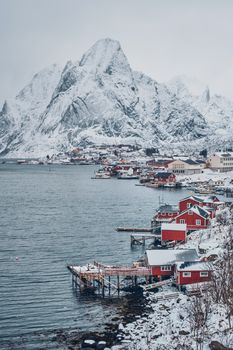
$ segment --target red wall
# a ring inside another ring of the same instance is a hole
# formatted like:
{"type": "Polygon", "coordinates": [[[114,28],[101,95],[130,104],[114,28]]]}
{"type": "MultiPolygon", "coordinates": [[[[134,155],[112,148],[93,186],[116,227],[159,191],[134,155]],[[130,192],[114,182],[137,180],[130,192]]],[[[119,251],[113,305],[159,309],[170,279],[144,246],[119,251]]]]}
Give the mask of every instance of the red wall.
{"type": "Polygon", "coordinates": [[[152,272],[152,276],[170,276],[174,275],[174,267],[173,265],[171,271],[161,271],[161,266],[151,266],[152,272]]]}
{"type": "Polygon", "coordinates": [[[177,283],[181,285],[190,284],[192,284],[202,282],[210,281],[211,277],[211,271],[201,271],[202,272],[208,272],[209,274],[209,276],[207,277],[200,277],[200,271],[182,271],[178,271],[177,274],[177,283]],[[182,274],[184,272],[191,272],[191,277],[183,277],[182,274]],[[180,278],[178,278],[178,274],[180,274],[180,278]]]}
{"type": "Polygon", "coordinates": [[[172,219],[176,217],[178,214],[179,216],[179,212],[175,212],[173,213],[158,213],[157,216],[159,219],[172,219]],[[171,214],[173,215],[168,215],[171,214]],[[165,215],[162,215],[163,214],[165,215]]]}
{"type": "Polygon", "coordinates": [[[192,213],[192,215],[188,214],[188,212],[182,214],[174,220],[176,220],[176,223],[182,223],[181,220],[184,219],[186,224],[187,224],[187,229],[194,228],[198,229],[198,228],[202,229],[203,228],[207,228],[208,226],[209,220],[204,218],[200,216],[195,213],[192,213]],[[196,220],[200,220],[201,221],[201,225],[196,225],[196,220]]]}
{"type": "Polygon", "coordinates": [[[192,207],[193,205],[197,205],[202,206],[202,204],[197,201],[196,201],[192,199],[188,198],[184,200],[181,200],[179,203],[179,208],[180,212],[182,212],[188,209],[188,208],[187,204],[190,203],[191,203],[192,207]]]}
{"type": "Polygon", "coordinates": [[[172,240],[179,241],[185,241],[186,239],[186,231],[176,230],[162,230],[162,240],[167,241],[165,240],[169,240],[174,241],[172,240]]]}

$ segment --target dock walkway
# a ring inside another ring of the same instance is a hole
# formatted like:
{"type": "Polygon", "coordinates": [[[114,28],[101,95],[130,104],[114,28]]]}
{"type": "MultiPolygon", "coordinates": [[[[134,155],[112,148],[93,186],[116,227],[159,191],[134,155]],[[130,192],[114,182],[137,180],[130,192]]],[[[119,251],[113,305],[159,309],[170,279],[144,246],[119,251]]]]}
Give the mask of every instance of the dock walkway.
{"type": "Polygon", "coordinates": [[[127,267],[110,266],[99,263],[95,261],[93,265],[81,266],[68,265],[67,268],[71,272],[72,276],[72,282],[75,286],[79,288],[80,292],[92,291],[94,292],[96,291],[100,293],[104,296],[107,289],[109,295],[117,293],[119,295],[121,290],[132,289],[138,287],[139,283],[139,279],[144,281],[144,283],[148,284],[151,276],[151,269],[146,267],[127,267]]]}

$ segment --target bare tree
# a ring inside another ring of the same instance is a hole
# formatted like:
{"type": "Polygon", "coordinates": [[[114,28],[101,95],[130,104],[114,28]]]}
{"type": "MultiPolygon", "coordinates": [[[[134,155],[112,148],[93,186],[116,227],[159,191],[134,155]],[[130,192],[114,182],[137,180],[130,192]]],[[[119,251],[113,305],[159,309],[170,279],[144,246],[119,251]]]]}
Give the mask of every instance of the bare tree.
{"type": "Polygon", "coordinates": [[[202,350],[205,337],[208,333],[208,322],[210,314],[211,308],[211,299],[209,293],[205,293],[205,295],[203,296],[195,296],[192,298],[189,310],[189,317],[191,329],[193,333],[195,341],[196,341],[196,349],[198,350],[202,350]]]}
{"type": "Polygon", "coordinates": [[[232,324],[231,319],[233,315],[233,226],[230,225],[227,233],[227,237],[224,243],[224,253],[220,259],[215,263],[214,270],[212,274],[212,278],[210,288],[211,297],[215,303],[225,305],[226,309],[229,326],[230,330],[232,328],[232,324]]]}

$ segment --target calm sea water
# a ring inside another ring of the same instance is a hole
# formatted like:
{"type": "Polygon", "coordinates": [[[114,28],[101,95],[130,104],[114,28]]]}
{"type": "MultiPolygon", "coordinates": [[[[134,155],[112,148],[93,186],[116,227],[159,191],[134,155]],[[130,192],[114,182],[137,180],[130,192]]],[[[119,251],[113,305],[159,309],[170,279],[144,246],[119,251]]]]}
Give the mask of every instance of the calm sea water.
{"type": "Polygon", "coordinates": [[[115,232],[114,227],[122,226],[149,227],[151,218],[159,203],[159,197],[163,196],[164,201],[174,204],[188,193],[183,190],[157,190],[135,186],[136,181],[110,180],[91,180],[96,167],[90,166],[36,166],[1,164],[0,169],[0,349],[39,349],[38,344],[34,340],[36,332],[43,334],[44,331],[70,327],[81,330],[94,330],[104,323],[112,313],[112,306],[100,299],[93,299],[78,296],[71,287],[71,277],[65,266],[69,263],[84,264],[96,260],[104,263],[129,264],[143,253],[142,248],[131,250],[129,234],[115,232]]]}

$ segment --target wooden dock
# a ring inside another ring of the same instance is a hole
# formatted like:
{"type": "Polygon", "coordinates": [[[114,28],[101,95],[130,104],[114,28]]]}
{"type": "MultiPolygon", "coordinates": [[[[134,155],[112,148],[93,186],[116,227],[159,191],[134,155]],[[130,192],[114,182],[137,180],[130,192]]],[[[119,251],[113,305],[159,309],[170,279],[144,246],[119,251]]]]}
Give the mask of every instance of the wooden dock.
{"type": "Polygon", "coordinates": [[[145,245],[146,240],[151,240],[160,239],[161,237],[161,235],[149,234],[145,234],[143,233],[139,234],[135,233],[137,234],[131,234],[130,238],[131,242],[131,246],[134,245],[145,245]]]}
{"type": "Polygon", "coordinates": [[[131,228],[120,227],[116,228],[116,231],[119,232],[152,232],[152,229],[150,228],[131,228]]]}
{"type": "Polygon", "coordinates": [[[70,265],[66,266],[72,275],[72,283],[75,288],[79,288],[79,292],[96,292],[104,297],[106,293],[110,296],[118,295],[119,297],[121,291],[132,291],[137,289],[142,281],[147,284],[150,282],[151,276],[151,269],[146,267],[140,267],[136,266],[128,267],[121,267],[104,265],[95,261],[93,265],[88,265],[85,267],[70,265]]]}
{"type": "Polygon", "coordinates": [[[158,288],[165,285],[169,285],[175,282],[174,281],[173,279],[168,279],[166,280],[160,281],[150,284],[143,286],[142,287],[144,290],[145,291],[151,290],[157,288],[158,288]]]}

